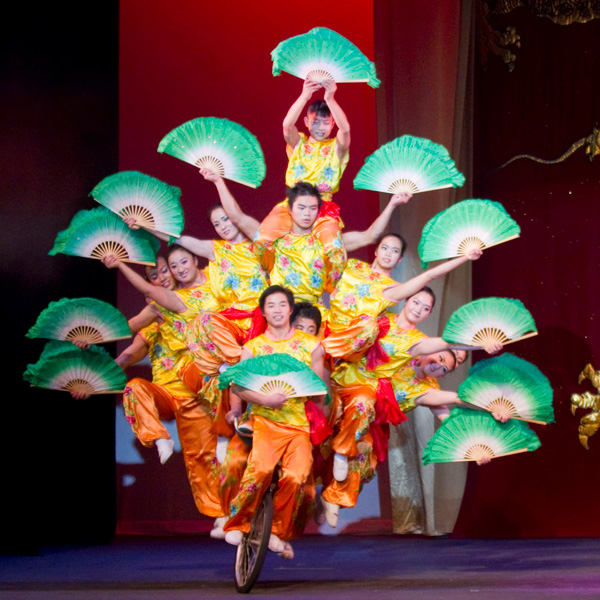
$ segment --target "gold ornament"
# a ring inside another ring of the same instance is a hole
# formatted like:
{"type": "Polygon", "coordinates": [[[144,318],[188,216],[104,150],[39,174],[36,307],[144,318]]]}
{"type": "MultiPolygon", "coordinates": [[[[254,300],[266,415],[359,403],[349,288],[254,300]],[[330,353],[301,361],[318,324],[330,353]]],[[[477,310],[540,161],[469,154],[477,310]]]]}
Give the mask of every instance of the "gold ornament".
{"type": "Polygon", "coordinates": [[[589,449],[588,444],[588,439],[596,433],[600,428],[600,371],[596,371],[591,364],[588,363],[579,375],[578,382],[580,385],[586,378],[594,385],[599,393],[595,395],[587,391],[582,394],[571,394],[571,411],[574,416],[577,409],[580,408],[587,409],[591,407],[592,411],[580,419],[580,424],[578,429],[579,441],[584,448],[589,449]]]}

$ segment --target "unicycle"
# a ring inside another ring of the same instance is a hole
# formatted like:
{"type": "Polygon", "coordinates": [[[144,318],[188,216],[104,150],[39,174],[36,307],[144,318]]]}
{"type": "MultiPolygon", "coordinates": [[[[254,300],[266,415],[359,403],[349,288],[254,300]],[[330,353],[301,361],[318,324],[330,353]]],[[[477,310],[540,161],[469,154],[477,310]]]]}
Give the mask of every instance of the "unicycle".
{"type": "MultiPolygon", "coordinates": [[[[240,544],[237,548],[234,567],[234,579],[237,592],[242,593],[248,593],[257,581],[264,563],[268,549],[273,517],[273,494],[277,487],[278,478],[276,469],[273,479],[250,523],[249,533],[245,534],[240,544]]],[[[251,436],[244,430],[243,426],[238,427],[236,420],[235,427],[242,440],[251,445],[251,436]]]]}

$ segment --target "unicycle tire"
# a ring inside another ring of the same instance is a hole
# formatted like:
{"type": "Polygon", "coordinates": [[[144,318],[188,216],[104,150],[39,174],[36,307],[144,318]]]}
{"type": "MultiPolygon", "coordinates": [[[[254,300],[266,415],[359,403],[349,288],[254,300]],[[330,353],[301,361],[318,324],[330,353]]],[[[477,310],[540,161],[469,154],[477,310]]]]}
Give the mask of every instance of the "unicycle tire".
{"type": "Polygon", "coordinates": [[[271,491],[267,491],[262,501],[254,515],[250,524],[249,534],[244,535],[243,540],[237,548],[234,572],[236,590],[240,593],[248,593],[257,581],[266,557],[273,519],[273,503],[271,491]]]}

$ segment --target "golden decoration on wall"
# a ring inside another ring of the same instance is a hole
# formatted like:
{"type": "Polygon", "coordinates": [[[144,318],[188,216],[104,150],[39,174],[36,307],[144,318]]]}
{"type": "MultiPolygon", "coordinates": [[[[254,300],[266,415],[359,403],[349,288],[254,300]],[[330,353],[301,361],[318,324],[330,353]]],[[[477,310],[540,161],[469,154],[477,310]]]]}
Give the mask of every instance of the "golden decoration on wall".
{"type": "Polygon", "coordinates": [[[476,4],[479,44],[482,64],[485,68],[490,53],[500,57],[507,66],[510,72],[514,69],[516,57],[508,47],[513,45],[520,49],[520,38],[514,26],[508,26],[504,33],[495,30],[490,23],[490,17],[507,14],[517,9],[524,8],[530,11],[534,16],[547,18],[560,25],[569,25],[575,23],[585,23],[600,17],[600,2],[596,0],[480,0],[476,4]]]}
{"type": "Polygon", "coordinates": [[[590,162],[592,162],[596,156],[600,155],[600,130],[594,126],[592,133],[588,136],[580,139],[573,143],[566,152],[562,154],[559,158],[551,160],[546,160],[527,154],[521,154],[513,157],[499,167],[498,170],[503,168],[512,162],[522,158],[526,158],[542,164],[556,164],[565,160],[581,147],[586,146],[585,151],[589,158],[590,162]]]}
{"type": "Polygon", "coordinates": [[[599,394],[595,395],[587,391],[582,394],[571,394],[571,411],[574,416],[578,408],[587,409],[592,409],[592,411],[581,418],[578,430],[580,444],[588,450],[588,439],[596,433],[600,427],[600,371],[594,370],[593,366],[588,363],[579,375],[578,382],[580,384],[587,378],[596,388],[599,394]]]}

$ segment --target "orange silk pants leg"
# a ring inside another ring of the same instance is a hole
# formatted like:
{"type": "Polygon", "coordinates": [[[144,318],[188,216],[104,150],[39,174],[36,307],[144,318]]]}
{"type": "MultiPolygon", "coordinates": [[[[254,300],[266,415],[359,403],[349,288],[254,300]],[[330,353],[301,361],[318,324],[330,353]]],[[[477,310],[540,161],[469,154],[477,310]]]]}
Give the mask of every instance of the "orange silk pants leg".
{"type": "Polygon", "coordinates": [[[285,540],[300,536],[306,524],[301,521],[307,512],[306,486],[311,487],[312,446],[308,429],[274,422],[255,415],[253,421],[254,428],[253,443],[245,473],[241,482],[239,492],[231,504],[230,519],[225,526],[225,531],[237,529],[247,532],[252,517],[270,484],[274,470],[281,459],[282,473],[273,501],[274,505],[273,533],[285,540]]]}
{"type": "Polygon", "coordinates": [[[126,417],[131,426],[133,432],[144,447],[151,447],[157,439],[170,439],[170,434],[160,420],[172,420],[177,410],[177,403],[174,397],[163,387],[141,378],[135,378],[128,382],[123,395],[123,404],[126,417]]]}
{"type": "Polygon", "coordinates": [[[365,385],[361,385],[345,388],[337,388],[337,393],[342,405],[342,417],[332,441],[333,450],[348,457],[354,457],[359,453],[358,442],[368,433],[370,423],[375,419],[375,408],[376,392],[372,387],[365,385]]]}
{"type": "Polygon", "coordinates": [[[212,312],[206,312],[197,316],[187,325],[185,337],[187,346],[198,369],[206,375],[217,375],[221,366],[225,363],[232,364],[239,362],[246,332],[233,321],[218,313],[212,312]]]}
{"type": "Polygon", "coordinates": [[[255,237],[255,241],[262,245],[274,242],[278,238],[282,237],[290,232],[292,228],[292,220],[289,212],[287,199],[274,206],[265,219],[261,222],[260,227],[255,237]]]}
{"type": "Polygon", "coordinates": [[[322,497],[329,502],[344,507],[351,507],[355,506],[360,492],[364,483],[368,482],[373,478],[377,464],[377,460],[372,450],[372,440],[371,436],[368,432],[358,444],[359,453],[348,461],[348,477],[342,482],[335,480],[329,472],[327,481],[323,480],[325,486],[322,492],[322,497]]]}
{"type": "Polygon", "coordinates": [[[176,421],[187,473],[195,503],[200,512],[211,517],[219,517],[224,515],[221,506],[219,491],[219,464],[216,458],[216,448],[217,436],[212,427],[212,419],[209,413],[210,408],[207,403],[197,398],[185,398],[180,400],[180,405],[176,414],[176,421]]]}
{"type": "Polygon", "coordinates": [[[230,511],[231,503],[239,491],[240,484],[244,474],[250,452],[250,446],[235,433],[229,443],[225,460],[221,466],[220,471],[220,493],[222,509],[224,514],[228,515],[230,511]]]}

